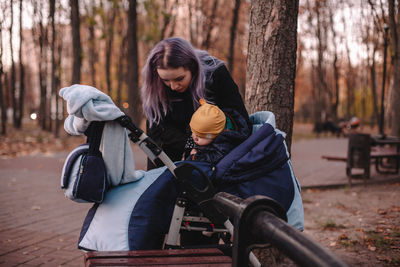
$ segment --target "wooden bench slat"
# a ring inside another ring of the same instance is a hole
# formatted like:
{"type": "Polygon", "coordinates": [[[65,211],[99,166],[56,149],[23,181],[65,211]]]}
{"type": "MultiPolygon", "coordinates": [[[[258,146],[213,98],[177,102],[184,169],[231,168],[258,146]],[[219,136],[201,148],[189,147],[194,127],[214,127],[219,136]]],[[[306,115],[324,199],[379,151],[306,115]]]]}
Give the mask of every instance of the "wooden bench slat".
{"type": "Polygon", "coordinates": [[[220,250],[213,248],[209,248],[207,249],[187,249],[165,250],[155,250],[133,251],[118,251],[96,252],[89,252],[85,253],[85,267],[100,266],[181,266],[179,267],[186,266],[231,266],[232,262],[231,258],[223,254],[220,250]]]}

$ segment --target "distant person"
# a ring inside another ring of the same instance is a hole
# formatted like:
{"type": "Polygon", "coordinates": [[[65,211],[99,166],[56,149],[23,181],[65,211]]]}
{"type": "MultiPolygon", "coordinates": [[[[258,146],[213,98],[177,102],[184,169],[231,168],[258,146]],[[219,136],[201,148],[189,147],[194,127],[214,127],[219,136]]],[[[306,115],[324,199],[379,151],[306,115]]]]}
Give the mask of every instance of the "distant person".
{"type": "Polygon", "coordinates": [[[342,132],[342,128],[339,125],[335,124],[329,115],[328,115],[325,120],[324,122],[316,122],[314,128],[314,132],[318,135],[321,133],[329,133],[329,132],[339,137],[342,132]]]}
{"type": "MultiPolygon", "coordinates": [[[[173,161],[181,160],[185,151],[189,153],[193,146],[189,125],[190,120],[194,112],[200,105],[199,100],[203,98],[222,109],[232,109],[239,113],[245,120],[248,128],[250,129],[250,120],[237,86],[223,62],[211,56],[208,52],[196,49],[188,42],[182,38],[174,37],[160,41],[151,51],[142,72],[143,82],[141,94],[144,112],[147,118],[147,133],[165,152],[173,161]]],[[[156,166],[148,161],[148,169],[161,166],[158,162],[156,166]]]]}

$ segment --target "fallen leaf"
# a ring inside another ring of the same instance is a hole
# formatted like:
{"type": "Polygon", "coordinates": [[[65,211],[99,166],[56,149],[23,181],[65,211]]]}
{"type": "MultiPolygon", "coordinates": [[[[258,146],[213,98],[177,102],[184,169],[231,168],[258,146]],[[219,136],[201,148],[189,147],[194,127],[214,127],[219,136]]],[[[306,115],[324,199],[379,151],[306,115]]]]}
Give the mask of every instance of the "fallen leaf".
{"type": "Polygon", "coordinates": [[[343,240],[348,239],[348,236],[344,233],[342,234],[338,237],[338,240],[343,240]]]}
{"type": "Polygon", "coordinates": [[[376,247],[372,246],[370,246],[367,248],[371,251],[376,251],[376,247]]]}

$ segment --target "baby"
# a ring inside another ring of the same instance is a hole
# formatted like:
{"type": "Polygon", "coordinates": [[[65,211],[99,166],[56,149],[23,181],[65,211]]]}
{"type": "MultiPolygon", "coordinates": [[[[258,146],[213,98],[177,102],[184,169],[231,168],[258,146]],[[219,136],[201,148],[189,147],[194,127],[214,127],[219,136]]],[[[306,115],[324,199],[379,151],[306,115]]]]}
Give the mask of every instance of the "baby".
{"type": "MultiPolygon", "coordinates": [[[[215,164],[232,149],[238,144],[238,129],[237,125],[228,113],[224,113],[221,109],[214,105],[207,103],[204,99],[200,99],[201,106],[194,113],[189,124],[192,132],[192,137],[195,143],[195,145],[190,154],[190,159],[200,161],[206,161],[215,164]]],[[[240,138],[240,142],[246,139],[245,138],[240,138]]]]}

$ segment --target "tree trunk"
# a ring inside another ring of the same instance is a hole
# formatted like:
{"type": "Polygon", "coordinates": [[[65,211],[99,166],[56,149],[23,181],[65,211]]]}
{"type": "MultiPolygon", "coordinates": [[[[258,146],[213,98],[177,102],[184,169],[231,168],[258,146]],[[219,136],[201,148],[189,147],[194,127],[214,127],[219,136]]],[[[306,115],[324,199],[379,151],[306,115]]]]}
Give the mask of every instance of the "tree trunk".
{"type": "Polygon", "coordinates": [[[20,85],[19,89],[18,114],[16,125],[17,128],[21,128],[24,108],[24,104],[25,86],[24,69],[22,55],[23,34],[22,27],[22,0],[20,0],[19,7],[20,14],[19,19],[20,40],[19,57],[19,67],[20,75],[19,79],[20,85]]]}
{"type": "Polygon", "coordinates": [[[137,33],[137,21],[136,0],[129,0],[128,21],[128,32],[127,30],[128,46],[127,58],[128,66],[128,71],[127,75],[128,79],[128,94],[129,114],[135,123],[140,124],[142,117],[140,102],[140,98],[138,84],[138,60],[137,33]]]}
{"type": "Polygon", "coordinates": [[[237,24],[239,19],[239,12],[241,1],[242,0],[235,0],[235,6],[233,11],[233,15],[231,28],[230,31],[230,43],[229,48],[228,63],[228,67],[231,73],[233,73],[234,53],[234,48],[236,33],[237,24]]]}
{"type": "Polygon", "coordinates": [[[73,53],[73,63],[72,78],[71,83],[74,84],[78,84],[80,83],[81,75],[82,53],[80,37],[80,29],[79,6],[79,1],[77,0],[70,0],[71,12],[71,22],[73,53]]]}
{"type": "Polygon", "coordinates": [[[9,40],[10,44],[10,48],[11,68],[11,83],[10,85],[12,97],[12,101],[13,119],[13,123],[14,127],[17,127],[18,109],[17,99],[16,92],[16,84],[15,86],[16,81],[15,64],[13,54],[14,53],[13,48],[12,38],[13,34],[12,35],[13,29],[13,1],[11,0],[10,3],[10,11],[11,9],[10,22],[9,32],[10,38],[9,40]]]}
{"type": "Polygon", "coordinates": [[[111,19],[107,20],[107,22],[105,28],[106,34],[105,32],[106,40],[106,45],[105,62],[106,62],[105,66],[106,78],[107,94],[111,97],[112,86],[111,83],[111,60],[112,48],[114,33],[114,23],[116,15],[116,11],[117,9],[114,5],[111,11],[112,12],[111,19]]]}
{"type": "Polygon", "coordinates": [[[2,60],[3,56],[3,48],[2,29],[2,21],[0,21],[0,94],[1,122],[1,135],[6,135],[6,130],[7,116],[6,111],[7,113],[5,97],[3,93],[3,64],[2,60]]]}
{"type": "Polygon", "coordinates": [[[375,64],[375,56],[377,48],[377,47],[375,44],[374,46],[371,61],[371,63],[369,67],[370,79],[372,95],[373,107],[373,116],[374,120],[373,121],[372,126],[376,124],[379,125],[379,121],[378,104],[378,100],[376,83],[375,64]]]}
{"type": "Polygon", "coordinates": [[[286,141],[290,152],[293,127],[294,105],[294,91],[296,67],[297,31],[297,22],[299,1],[279,0],[275,1],[263,0],[253,0],[251,3],[248,56],[247,61],[247,70],[246,103],[250,113],[261,110],[268,110],[274,113],[276,117],[276,126],[287,134],[286,141]]]}
{"type": "Polygon", "coordinates": [[[52,34],[51,47],[51,93],[53,99],[54,97],[55,111],[55,117],[54,115],[55,120],[54,135],[55,137],[59,137],[58,120],[58,109],[57,107],[58,97],[56,85],[56,77],[55,70],[56,72],[55,51],[55,44],[56,38],[55,23],[54,18],[55,20],[55,0],[50,0],[50,8],[51,30],[52,34]]]}
{"type": "Polygon", "coordinates": [[[391,99],[390,111],[391,123],[391,129],[390,134],[394,136],[400,136],[400,79],[400,53],[399,28],[400,20],[399,22],[400,10],[400,3],[397,2],[395,6],[395,0],[389,0],[389,22],[391,46],[393,51],[392,53],[393,75],[393,81],[391,91],[391,97],[388,99],[391,99]]]}
{"type": "Polygon", "coordinates": [[[88,29],[89,33],[88,46],[88,55],[89,67],[90,77],[91,83],[93,87],[96,87],[96,70],[95,65],[97,61],[97,55],[95,37],[95,29],[96,21],[94,17],[95,15],[95,5],[96,4],[91,1],[89,1],[89,6],[86,6],[86,11],[88,15],[88,29]]]}
{"type": "Polygon", "coordinates": [[[338,55],[336,43],[336,31],[334,27],[333,13],[331,9],[329,9],[330,23],[331,31],[334,44],[334,57],[332,65],[333,65],[334,87],[334,93],[333,95],[334,99],[330,99],[332,104],[331,110],[331,114],[334,121],[337,121],[338,117],[338,110],[340,95],[339,75],[338,59],[338,55]]]}
{"type": "Polygon", "coordinates": [[[121,43],[120,51],[120,55],[118,63],[117,74],[118,79],[117,82],[117,89],[116,106],[121,107],[122,92],[122,88],[124,79],[126,76],[125,66],[126,50],[126,46],[127,38],[128,37],[124,36],[121,43]]]}
{"type": "Polygon", "coordinates": [[[205,50],[208,50],[210,46],[211,42],[211,33],[214,27],[214,20],[216,16],[216,13],[218,4],[218,0],[214,0],[213,5],[211,12],[211,14],[208,18],[207,16],[207,22],[205,26],[206,28],[207,29],[205,38],[203,42],[203,46],[205,50]]]}

